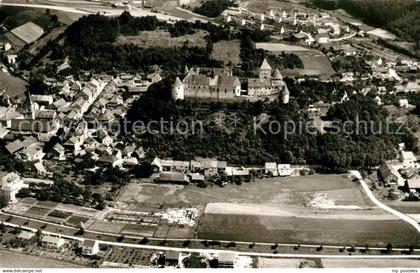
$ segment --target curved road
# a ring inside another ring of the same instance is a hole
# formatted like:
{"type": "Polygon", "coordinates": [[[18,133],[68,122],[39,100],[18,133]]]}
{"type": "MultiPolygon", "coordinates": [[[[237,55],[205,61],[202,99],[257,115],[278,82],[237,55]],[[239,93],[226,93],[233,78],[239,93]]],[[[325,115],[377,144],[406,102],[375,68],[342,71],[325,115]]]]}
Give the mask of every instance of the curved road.
{"type": "Polygon", "coordinates": [[[392,214],[411,225],[419,232],[420,232],[420,227],[417,221],[416,221],[412,218],[396,210],[389,207],[378,200],[371,191],[366,183],[363,179],[359,171],[353,171],[355,170],[349,172],[358,179],[363,189],[372,202],[379,207],[384,210],[392,214]]]}

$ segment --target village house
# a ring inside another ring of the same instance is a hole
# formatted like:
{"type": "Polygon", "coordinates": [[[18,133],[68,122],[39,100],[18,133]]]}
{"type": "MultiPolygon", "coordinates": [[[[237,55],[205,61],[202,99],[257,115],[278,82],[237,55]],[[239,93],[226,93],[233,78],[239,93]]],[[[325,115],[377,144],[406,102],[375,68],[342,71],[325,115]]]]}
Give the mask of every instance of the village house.
{"type": "Polygon", "coordinates": [[[173,266],[178,266],[179,262],[180,253],[177,251],[166,251],[164,255],[165,261],[165,266],[170,266],[175,267],[173,266]]]}
{"type": "Polygon", "coordinates": [[[405,181],[404,190],[407,192],[411,192],[416,193],[420,192],[420,176],[415,176],[415,177],[408,179],[405,181]]]}
{"type": "Polygon", "coordinates": [[[24,241],[28,241],[32,239],[35,235],[33,232],[22,230],[24,231],[22,231],[17,235],[17,239],[18,238],[24,241]]]}
{"type": "Polygon", "coordinates": [[[11,126],[12,120],[20,119],[24,119],[24,115],[18,112],[13,108],[0,107],[0,124],[6,128],[10,128],[11,126]]]}
{"type": "Polygon", "coordinates": [[[406,167],[414,165],[417,161],[417,157],[415,156],[413,152],[409,151],[400,151],[400,160],[403,164],[406,167]]]}
{"type": "Polygon", "coordinates": [[[82,254],[85,255],[89,256],[96,255],[99,251],[99,242],[95,240],[93,240],[85,239],[82,244],[82,254]]]}
{"type": "Polygon", "coordinates": [[[277,163],[275,162],[266,162],[264,166],[264,173],[267,175],[271,175],[275,177],[279,175],[278,174],[277,163]]]}
{"type": "Polygon", "coordinates": [[[218,254],[217,260],[218,268],[233,268],[234,266],[235,255],[232,253],[226,252],[222,252],[218,254]]]}
{"type": "Polygon", "coordinates": [[[41,242],[42,246],[49,249],[59,251],[63,251],[67,244],[67,241],[64,239],[59,237],[49,236],[51,235],[46,235],[42,237],[41,242]]]}
{"type": "Polygon", "coordinates": [[[178,172],[162,172],[159,174],[159,178],[155,179],[155,182],[158,183],[165,183],[184,184],[189,184],[190,182],[189,178],[184,173],[178,172]]]}
{"type": "Polygon", "coordinates": [[[2,177],[2,181],[1,190],[6,197],[8,198],[9,202],[13,202],[12,203],[16,202],[16,195],[19,191],[21,189],[25,187],[26,187],[23,180],[21,178],[18,174],[11,172],[13,173],[9,173],[2,177]]]}
{"type": "Polygon", "coordinates": [[[394,185],[399,187],[403,187],[404,185],[404,180],[399,173],[389,162],[385,162],[380,166],[378,170],[380,178],[381,178],[385,186],[394,185]]]}

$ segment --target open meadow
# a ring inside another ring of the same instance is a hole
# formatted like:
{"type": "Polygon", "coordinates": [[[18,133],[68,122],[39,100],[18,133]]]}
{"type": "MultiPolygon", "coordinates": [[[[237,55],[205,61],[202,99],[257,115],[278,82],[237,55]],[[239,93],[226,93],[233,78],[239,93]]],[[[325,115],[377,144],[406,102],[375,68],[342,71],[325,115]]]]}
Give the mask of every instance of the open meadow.
{"type": "Polygon", "coordinates": [[[198,238],[203,239],[290,243],[300,243],[342,245],[347,244],[381,246],[391,243],[396,246],[419,245],[420,239],[416,232],[407,224],[373,205],[356,182],[346,175],[314,175],[310,176],[275,178],[267,178],[240,185],[228,185],[224,188],[216,187],[198,188],[194,186],[160,185],[149,183],[130,183],[115,205],[127,210],[142,210],[157,211],[169,208],[182,207],[197,207],[203,212],[198,225],[198,238]]]}

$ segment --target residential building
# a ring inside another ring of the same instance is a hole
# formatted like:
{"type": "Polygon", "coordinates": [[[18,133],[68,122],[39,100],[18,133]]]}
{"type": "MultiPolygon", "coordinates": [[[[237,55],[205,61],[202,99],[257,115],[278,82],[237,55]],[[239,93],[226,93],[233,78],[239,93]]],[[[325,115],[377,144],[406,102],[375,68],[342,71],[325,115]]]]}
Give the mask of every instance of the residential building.
{"type": "Polygon", "coordinates": [[[99,251],[99,242],[95,240],[84,239],[82,246],[82,253],[89,256],[96,255],[99,251]]]}
{"type": "Polygon", "coordinates": [[[420,192],[420,176],[417,176],[406,180],[404,187],[407,192],[420,192]]]}
{"type": "Polygon", "coordinates": [[[233,253],[225,252],[220,252],[217,259],[218,263],[218,267],[221,268],[233,268],[234,266],[235,255],[233,253]]]}
{"type": "Polygon", "coordinates": [[[159,174],[159,178],[155,179],[155,182],[160,183],[165,183],[184,184],[189,184],[190,182],[189,178],[183,173],[177,172],[162,172],[159,174]]]}
{"type": "Polygon", "coordinates": [[[404,180],[398,172],[389,162],[385,162],[380,166],[378,170],[380,178],[381,178],[385,186],[394,185],[401,187],[404,186],[404,180]]]}
{"type": "Polygon", "coordinates": [[[164,255],[165,255],[165,266],[178,266],[179,262],[180,253],[177,251],[166,251],[164,255]]]}
{"type": "Polygon", "coordinates": [[[22,231],[17,235],[17,239],[18,238],[25,241],[31,240],[35,235],[33,232],[22,230],[24,231],[22,231]]]}
{"type": "Polygon", "coordinates": [[[67,241],[64,239],[59,237],[49,236],[51,235],[46,235],[42,237],[41,242],[42,246],[47,248],[59,251],[61,251],[66,247],[67,241]]]}
{"type": "Polygon", "coordinates": [[[16,202],[16,195],[19,191],[21,189],[25,187],[26,187],[23,180],[21,178],[18,174],[11,172],[13,173],[9,173],[2,177],[2,183],[1,188],[2,192],[6,195],[10,203],[11,202],[16,202]]]}

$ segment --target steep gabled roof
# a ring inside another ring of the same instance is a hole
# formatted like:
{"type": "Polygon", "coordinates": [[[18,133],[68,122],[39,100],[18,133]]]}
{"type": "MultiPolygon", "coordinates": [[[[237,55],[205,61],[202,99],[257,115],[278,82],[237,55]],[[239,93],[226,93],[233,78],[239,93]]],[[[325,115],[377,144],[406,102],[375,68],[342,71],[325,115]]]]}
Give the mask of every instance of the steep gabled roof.
{"type": "Polygon", "coordinates": [[[262,70],[271,70],[272,68],[268,62],[266,58],[263,60],[263,62],[260,68],[262,70]]]}

